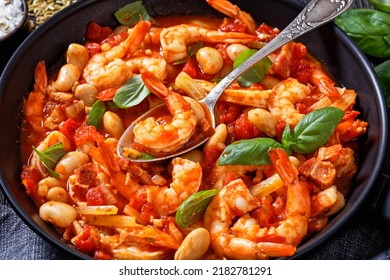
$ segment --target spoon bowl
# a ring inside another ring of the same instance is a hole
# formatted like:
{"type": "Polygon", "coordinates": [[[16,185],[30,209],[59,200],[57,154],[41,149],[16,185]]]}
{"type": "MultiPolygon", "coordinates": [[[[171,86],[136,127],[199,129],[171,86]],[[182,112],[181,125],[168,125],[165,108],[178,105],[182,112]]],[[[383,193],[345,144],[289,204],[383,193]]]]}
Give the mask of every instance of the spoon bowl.
{"type": "MultiPolygon", "coordinates": [[[[174,152],[167,154],[162,153],[153,157],[148,157],[132,158],[128,156],[126,148],[128,148],[134,141],[134,127],[141,121],[153,116],[165,114],[169,114],[169,113],[165,104],[160,105],[155,107],[138,117],[126,130],[123,134],[118,143],[117,148],[117,152],[120,157],[127,158],[134,162],[148,162],[159,161],[178,156],[184,154],[193,150],[202,145],[210,138],[206,135],[201,135],[199,140],[199,134],[197,138],[192,138],[182,146],[174,152]]],[[[209,112],[206,108],[205,112],[209,112]]]]}
{"type": "MultiPolygon", "coordinates": [[[[205,111],[210,117],[211,127],[216,128],[216,120],[214,110],[216,104],[219,98],[227,87],[228,87],[241,75],[262,59],[286,44],[330,21],[347,10],[354,0],[341,1],[321,0],[312,0],[285,29],[282,30],[277,36],[231,72],[217,84],[207,96],[198,102],[203,105],[205,111]]],[[[172,153],[162,153],[153,157],[146,157],[132,158],[127,155],[125,151],[134,143],[134,134],[133,130],[135,125],[140,121],[155,115],[165,105],[161,105],[142,115],[128,127],[119,140],[117,147],[117,152],[120,157],[128,158],[133,161],[142,162],[158,161],[177,156],[188,152],[198,147],[207,141],[209,136],[207,135],[200,139],[197,136],[197,141],[190,141],[172,153]]]]}

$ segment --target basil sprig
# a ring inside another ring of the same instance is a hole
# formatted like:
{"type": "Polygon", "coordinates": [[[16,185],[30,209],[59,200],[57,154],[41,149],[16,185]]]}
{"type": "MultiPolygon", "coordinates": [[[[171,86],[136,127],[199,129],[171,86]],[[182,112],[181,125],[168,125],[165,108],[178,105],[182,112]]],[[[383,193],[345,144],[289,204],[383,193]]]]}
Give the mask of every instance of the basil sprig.
{"type": "MultiPolygon", "coordinates": [[[[248,87],[254,83],[260,82],[268,72],[272,65],[272,61],[267,57],[265,57],[253,66],[240,76],[237,80],[238,84],[242,87],[248,87]]],[[[244,51],[238,56],[234,62],[233,67],[236,68],[253,55],[257,52],[257,50],[249,49],[244,51]]]]}
{"type": "Polygon", "coordinates": [[[325,144],[344,115],[343,111],[334,107],[327,107],[321,109],[315,110],[304,116],[292,131],[287,124],[283,132],[282,138],[280,143],[271,138],[263,137],[237,141],[227,146],[221,155],[218,162],[219,165],[259,165],[271,163],[269,158],[268,149],[280,147],[290,154],[292,150],[301,154],[311,153],[325,144]]]}
{"type": "MultiPolygon", "coordinates": [[[[390,2],[382,0],[368,0],[374,7],[374,9],[354,9],[346,11],[345,13],[336,18],[335,22],[359,47],[364,53],[374,57],[387,59],[390,58],[390,2]]],[[[387,107],[390,108],[390,60],[387,60],[376,66],[375,69],[382,87],[385,97],[386,97],[387,107]]]]}
{"type": "Polygon", "coordinates": [[[259,137],[261,138],[247,139],[236,141],[226,147],[223,152],[219,160],[219,165],[256,165],[270,164],[269,160],[268,153],[269,148],[283,148],[282,144],[271,138],[263,137],[259,137]]]}
{"type": "Polygon", "coordinates": [[[135,2],[128,4],[117,10],[114,14],[114,15],[120,24],[128,26],[132,24],[136,23],[140,20],[141,16],[143,20],[150,20],[150,17],[145,7],[142,2],[143,1],[135,1],[135,2]]]}
{"type": "Polygon", "coordinates": [[[54,171],[56,166],[59,161],[66,153],[67,152],[63,149],[63,145],[60,141],[59,143],[55,144],[48,148],[42,151],[37,150],[36,147],[32,146],[32,149],[36,152],[39,157],[42,164],[47,170],[52,177],[59,178],[59,174],[54,171]]]}
{"type": "Polygon", "coordinates": [[[336,24],[359,46],[363,52],[374,57],[381,58],[390,58],[390,14],[385,12],[373,9],[350,9],[335,19],[336,24]]]}
{"type": "Polygon", "coordinates": [[[214,196],[220,191],[215,189],[206,190],[200,191],[192,195],[183,202],[177,211],[175,216],[177,224],[181,227],[185,228],[193,224],[201,219],[207,207],[211,201],[214,196]]]}
{"type": "Polygon", "coordinates": [[[129,79],[126,84],[119,88],[115,95],[113,99],[114,103],[120,108],[129,108],[137,105],[143,101],[150,93],[150,92],[145,85],[142,79],[141,75],[136,75],[129,79]]]}
{"type": "Polygon", "coordinates": [[[96,129],[100,129],[102,122],[104,114],[106,111],[106,106],[104,101],[98,100],[92,105],[90,113],[88,115],[88,125],[92,125],[96,127],[96,129]]]}

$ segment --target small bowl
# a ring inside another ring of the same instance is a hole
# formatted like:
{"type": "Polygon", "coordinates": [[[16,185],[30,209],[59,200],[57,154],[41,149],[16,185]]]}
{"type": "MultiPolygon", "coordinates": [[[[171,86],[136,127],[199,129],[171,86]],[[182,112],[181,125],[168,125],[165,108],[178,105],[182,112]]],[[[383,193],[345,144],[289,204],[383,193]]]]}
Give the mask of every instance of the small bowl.
{"type": "MultiPolygon", "coordinates": [[[[13,15],[10,16],[13,18],[13,20],[10,21],[13,25],[8,28],[7,32],[4,32],[4,34],[0,33],[0,43],[4,42],[9,38],[11,37],[21,29],[23,29],[27,20],[28,12],[28,6],[26,1],[22,0],[21,3],[21,7],[16,7],[16,9],[19,8],[22,15],[17,23],[14,21],[13,15]]],[[[8,5],[12,5],[15,1],[16,0],[8,0],[10,4],[8,5]]],[[[2,29],[4,27],[0,26],[1,30],[2,29]]]]}

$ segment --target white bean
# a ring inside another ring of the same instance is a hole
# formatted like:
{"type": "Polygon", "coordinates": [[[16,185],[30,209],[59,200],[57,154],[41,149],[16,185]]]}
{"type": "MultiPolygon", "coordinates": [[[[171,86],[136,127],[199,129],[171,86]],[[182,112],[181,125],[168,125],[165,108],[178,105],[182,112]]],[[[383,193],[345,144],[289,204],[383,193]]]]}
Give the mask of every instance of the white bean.
{"type": "Polygon", "coordinates": [[[38,194],[43,197],[46,197],[48,192],[51,188],[57,187],[64,188],[66,187],[66,183],[54,177],[46,177],[38,182],[38,194]]]}
{"type": "Polygon", "coordinates": [[[80,77],[81,73],[78,67],[72,64],[69,64],[69,63],[62,66],[58,74],[57,81],[56,79],[55,86],[58,91],[64,91],[66,92],[71,90],[73,86],[78,80],[80,77]]]}
{"type": "Polygon", "coordinates": [[[89,156],[86,154],[82,152],[77,151],[73,151],[64,155],[61,159],[57,164],[55,170],[61,177],[61,179],[66,179],[72,174],[74,170],[86,163],[89,162],[89,156]]]}
{"type": "Polygon", "coordinates": [[[182,155],[182,158],[184,158],[192,161],[195,162],[202,164],[204,157],[204,155],[202,151],[196,149],[182,155]]]}
{"type": "Polygon", "coordinates": [[[259,108],[255,108],[248,111],[248,118],[251,123],[258,129],[262,131],[268,135],[268,136],[272,137],[276,135],[276,129],[277,121],[275,117],[268,111],[264,109],[259,108]]]}
{"type": "Polygon", "coordinates": [[[199,49],[196,55],[196,58],[202,69],[206,74],[215,74],[219,72],[222,69],[223,65],[223,59],[222,55],[219,51],[214,48],[208,47],[204,47],[200,49],[199,49]]]}
{"type": "Polygon", "coordinates": [[[208,231],[204,228],[197,228],[190,232],[184,239],[182,243],[176,252],[174,258],[176,260],[197,260],[201,258],[207,250],[210,244],[210,235],[208,231]]]}
{"type": "Polygon", "coordinates": [[[228,133],[227,127],[225,124],[221,123],[215,129],[215,131],[213,135],[209,138],[205,144],[204,149],[205,150],[206,150],[211,147],[222,147],[226,144],[225,143],[228,133]]]}
{"type": "Polygon", "coordinates": [[[204,110],[202,106],[202,105],[199,104],[199,102],[195,101],[193,98],[185,96],[183,96],[185,100],[189,103],[190,103],[192,111],[193,111],[197,118],[198,122],[199,122],[206,118],[206,115],[204,110]]]}
{"type": "Polygon", "coordinates": [[[46,196],[46,200],[49,201],[53,201],[62,202],[66,203],[68,201],[69,197],[68,193],[67,192],[64,188],[58,187],[54,187],[50,189],[49,189],[46,196]]]}
{"type": "Polygon", "coordinates": [[[81,84],[77,86],[75,90],[75,97],[83,101],[85,105],[86,106],[90,107],[94,104],[97,99],[96,97],[98,93],[98,91],[95,86],[85,83],[87,84],[81,84]]]}
{"type": "Polygon", "coordinates": [[[41,218],[45,221],[50,223],[59,228],[65,228],[71,224],[75,220],[77,216],[77,212],[71,205],[61,202],[54,201],[50,201],[41,205],[39,210],[39,214],[41,218]]]}
{"type": "Polygon", "coordinates": [[[104,129],[111,135],[109,136],[119,139],[123,133],[125,129],[122,121],[118,115],[110,111],[106,111],[103,117],[103,125],[104,129]]]}
{"type": "Polygon", "coordinates": [[[69,45],[66,55],[66,59],[67,63],[72,64],[78,67],[81,73],[83,71],[89,59],[89,53],[86,47],[82,45],[74,43],[73,43],[69,45]]]}
{"type": "Polygon", "coordinates": [[[232,44],[227,47],[226,51],[229,57],[232,61],[235,61],[238,56],[244,51],[250,49],[246,46],[241,44],[235,43],[237,44],[232,44]]]}

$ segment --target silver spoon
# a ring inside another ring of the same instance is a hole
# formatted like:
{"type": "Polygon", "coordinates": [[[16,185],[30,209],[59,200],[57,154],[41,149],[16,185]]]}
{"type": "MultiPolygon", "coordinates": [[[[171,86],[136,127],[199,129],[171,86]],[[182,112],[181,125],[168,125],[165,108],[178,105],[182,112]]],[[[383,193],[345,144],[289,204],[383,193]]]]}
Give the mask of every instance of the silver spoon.
{"type": "MultiPolygon", "coordinates": [[[[214,108],[217,101],[226,88],[238,78],[243,73],[259,61],[284,45],[294,40],[312,30],[330,21],[347,10],[353,2],[353,0],[311,0],[307,5],[295,19],[271,41],[253,55],[230,73],[214,87],[204,99],[198,101],[209,113],[210,121],[213,128],[217,127],[214,112],[214,108]]],[[[117,147],[117,152],[120,157],[127,157],[123,154],[125,149],[132,145],[134,136],[133,129],[137,122],[145,119],[156,114],[157,111],[161,111],[161,106],[164,107],[166,105],[161,105],[147,112],[141,116],[128,127],[119,140],[117,147]]],[[[161,156],[148,159],[129,159],[135,162],[146,162],[157,161],[181,155],[190,151],[198,147],[206,142],[209,137],[205,137],[197,141],[192,145],[186,145],[171,154],[165,154],[161,156]]]]}

